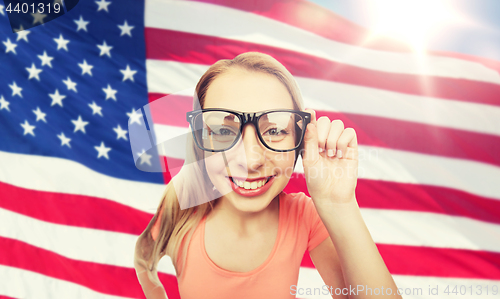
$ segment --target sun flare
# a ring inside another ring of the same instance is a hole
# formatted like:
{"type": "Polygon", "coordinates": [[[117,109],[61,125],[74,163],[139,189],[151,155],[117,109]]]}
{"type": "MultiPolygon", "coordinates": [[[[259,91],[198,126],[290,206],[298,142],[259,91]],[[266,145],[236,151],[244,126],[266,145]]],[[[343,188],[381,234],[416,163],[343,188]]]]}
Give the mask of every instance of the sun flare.
{"type": "Polygon", "coordinates": [[[408,42],[417,51],[421,51],[425,49],[426,43],[433,35],[443,30],[448,26],[460,22],[461,18],[447,0],[370,0],[367,8],[372,19],[371,22],[374,26],[374,34],[388,36],[408,42]]]}

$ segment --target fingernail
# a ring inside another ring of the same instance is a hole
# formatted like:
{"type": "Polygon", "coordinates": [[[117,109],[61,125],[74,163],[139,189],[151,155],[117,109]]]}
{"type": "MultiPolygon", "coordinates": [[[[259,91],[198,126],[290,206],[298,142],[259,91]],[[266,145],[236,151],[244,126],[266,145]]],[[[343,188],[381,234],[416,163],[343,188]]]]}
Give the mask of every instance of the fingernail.
{"type": "Polygon", "coordinates": [[[333,157],[334,153],[333,149],[328,149],[328,155],[329,157],[333,157]]]}
{"type": "Polygon", "coordinates": [[[319,150],[320,154],[321,153],[325,150],[324,149],[320,147],[319,150]]]}
{"type": "Polygon", "coordinates": [[[342,151],[341,150],[337,150],[337,156],[338,158],[342,158],[342,151]]]}

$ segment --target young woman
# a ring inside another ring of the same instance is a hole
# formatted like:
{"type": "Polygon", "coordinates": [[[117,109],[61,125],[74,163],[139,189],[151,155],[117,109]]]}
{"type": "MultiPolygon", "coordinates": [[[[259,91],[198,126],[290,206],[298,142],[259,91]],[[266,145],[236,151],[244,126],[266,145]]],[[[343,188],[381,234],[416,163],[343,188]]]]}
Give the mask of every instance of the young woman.
{"type": "Polygon", "coordinates": [[[194,108],[187,116],[193,134],[190,149],[195,157],[168,185],[157,212],[136,243],[135,266],[140,283],[147,298],[167,298],[163,287],[158,279],[156,267],[160,258],[165,255],[171,256],[176,270],[181,299],[216,298],[294,298],[313,290],[304,290],[297,287],[299,268],[305,250],[309,250],[311,258],[324,281],[325,285],[312,286],[336,298],[399,298],[397,288],[380,255],[362,219],[355,195],[358,161],[358,148],[355,130],[344,127],[342,121],[321,117],[317,121],[314,110],[304,110],[300,92],[291,74],[276,59],[264,54],[252,52],[242,54],[231,60],[221,60],[210,67],[197,84],[194,108]],[[285,194],[283,190],[288,182],[300,154],[310,198],[302,194],[285,194]]]}

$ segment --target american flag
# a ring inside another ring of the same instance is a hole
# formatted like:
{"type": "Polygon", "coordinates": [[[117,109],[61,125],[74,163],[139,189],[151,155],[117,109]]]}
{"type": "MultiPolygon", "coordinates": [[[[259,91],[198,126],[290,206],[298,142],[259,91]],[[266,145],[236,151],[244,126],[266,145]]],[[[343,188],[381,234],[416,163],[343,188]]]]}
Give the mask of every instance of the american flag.
{"type": "MultiPolygon", "coordinates": [[[[133,163],[139,153],[131,151],[128,127],[142,124],[138,109],[164,96],[192,89],[205,70],[217,60],[231,58],[243,52],[258,51],[272,55],[287,67],[297,80],[307,107],[356,129],[360,150],[360,175],[356,192],[364,219],[398,287],[423,291],[404,298],[439,298],[428,291],[439,285],[439,295],[463,298],[499,298],[492,290],[500,284],[500,61],[455,53],[431,52],[416,56],[406,44],[382,38],[363,43],[368,33],[365,29],[317,5],[303,0],[267,1],[206,0],[202,1],[82,1],[64,16],[29,30],[12,33],[4,8],[0,5],[0,25],[3,48],[0,59],[0,298],[144,298],[133,267],[133,251],[137,236],[143,231],[155,212],[169,174],[139,171],[133,163]],[[448,285],[450,294],[442,293],[448,285]]],[[[187,132],[187,123],[178,111],[191,110],[190,95],[186,93],[177,100],[176,114],[153,115],[155,132],[163,137],[187,132]]],[[[167,256],[159,264],[159,275],[170,298],[179,298],[174,268],[167,256]]],[[[299,277],[298,287],[321,287],[323,283],[306,252],[299,277]]],[[[307,192],[300,164],[297,168],[285,192],[307,192]]],[[[157,166],[158,160],[143,154],[138,163],[144,168],[157,166]]],[[[182,164],[182,154],[167,158],[182,164]]]]}

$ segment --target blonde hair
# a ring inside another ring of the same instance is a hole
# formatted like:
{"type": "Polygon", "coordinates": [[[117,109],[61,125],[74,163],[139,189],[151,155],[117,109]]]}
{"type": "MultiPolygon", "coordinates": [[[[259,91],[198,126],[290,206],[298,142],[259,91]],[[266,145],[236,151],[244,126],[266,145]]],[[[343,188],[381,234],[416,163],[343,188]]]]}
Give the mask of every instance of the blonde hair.
{"type": "MultiPolygon", "coordinates": [[[[147,270],[148,277],[156,285],[161,286],[157,273],[157,266],[160,259],[165,255],[171,256],[178,278],[182,273],[182,266],[185,261],[187,249],[183,244],[189,244],[192,234],[202,218],[212,211],[217,201],[209,201],[197,206],[190,205],[184,201],[191,201],[198,196],[213,196],[213,186],[207,174],[203,160],[204,155],[203,151],[196,147],[191,135],[189,135],[187,149],[186,160],[180,172],[167,185],[161,201],[154,216],[146,228],[137,240],[134,257],[135,266],[140,266],[147,270]],[[152,230],[159,218],[159,233],[157,238],[153,241],[152,230]],[[181,209],[181,206],[192,206],[186,209],[181,209]],[[182,246],[182,252],[179,256],[179,250],[182,246]],[[180,257],[180,265],[176,264],[180,257]]],[[[195,89],[195,94],[193,105],[194,110],[203,108],[206,94],[211,83],[220,75],[226,73],[229,69],[237,67],[242,68],[248,71],[266,73],[274,76],[284,84],[290,94],[295,110],[303,110],[303,102],[299,88],[290,72],[274,58],[266,54],[255,52],[248,52],[239,55],[231,60],[219,60],[208,69],[200,79],[195,89]]]]}

